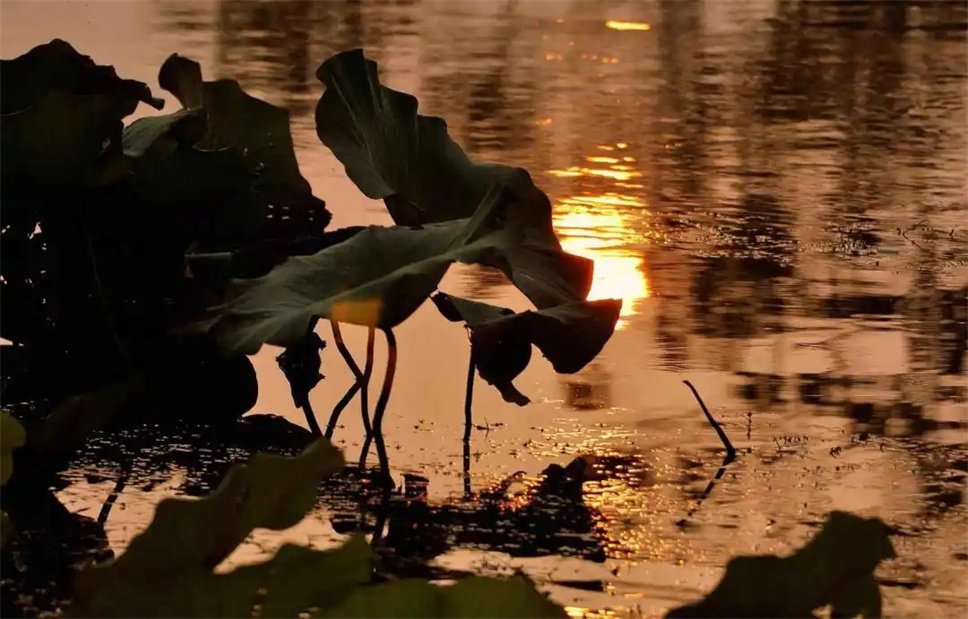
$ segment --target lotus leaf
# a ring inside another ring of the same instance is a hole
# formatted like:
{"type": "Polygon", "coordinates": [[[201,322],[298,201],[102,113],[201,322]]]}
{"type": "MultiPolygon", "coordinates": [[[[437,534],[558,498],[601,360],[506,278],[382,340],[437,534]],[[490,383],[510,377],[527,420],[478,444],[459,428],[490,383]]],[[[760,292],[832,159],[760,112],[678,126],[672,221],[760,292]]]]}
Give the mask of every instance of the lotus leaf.
{"type": "Polygon", "coordinates": [[[0,412],[0,485],[6,484],[12,474],[13,467],[12,454],[14,450],[23,446],[26,440],[26,435],[24,429],[20,423],[8,413],[4,412],[0,412]]]}
{"type": "Polygon", "coordinates": [[[221,309],[211,328],[226,351],[253,354],[265,343],[288,347],[300,341],[314,316],[329,318],[342,322],[388,329],[396,326],[412,314],[436,288],[452,262],[480,262],[509,250],[520,238],[520,230],[503,226],[508,199],[505,188],[495,187],[484,200],[474,218],[416,227],[367,227],[343,242],[330,246],[310,256],[294,256],[262,278],[235,281],[228,292],[229,300],[221,309]]]}
{"type": "Polygon", "coordinates": [[[248,170],[259,177],[259,192],[272,205],[312,212],[315,216],[316,231],[321,232],[332,219],[323,201],[313,196],[309,183],[300,173],[291,136],[288,111],[244,93],[238,82],[226,79],[208,82],[203,81],[200,65],[195,61],[174,53],[165,62],[159,72],[159,82],[162,88],[174,94],[186,109],[203,109],[206,121],[205,134],[194,144],[201,150],[233,149],[241,154],[248,170]]]}
{"type": "Polygon", "coordinates": [[[460,618],[542,618],[567,616],[563,609],[537,590],[531,581],[523,577],[503,578],[469,577],[449,586],[438,586],[422,580],[410,579],[368,587],[359,587],[339,605],[326,609],[318,616],[337,617],[421,618],[425,617],[460,618]]]}
{"type": "MultiPolygon", "coordinates": [[[[368,581],[371,572],[369,547],[362,536],[355,536],[335,550],[321,551],[288,544],[281,547],[273,558],[261,563],[240,567],[230,572],[217,574],[199,565],[185,565],[180,569],[146,579],[144,571],[122,572],[110,567],[93,567],[80,575],[70,613],[75,617],[250,617],[258,605],[261,617],[295,617],[310,607],[340,603],[356,586],[368,581]]],[[[131,570],[151,569],[150,564],[129,566],[131,570]]]]}
{"type": "Polygon", "coordinates": [[[119,78],[112,66],[96,65],[90,57],[80,54],[68,43],[58,38],[36,47],[14,59],[0,61],[0,114],[8,114],[25,110],[35,105],[51,91],[88,96],[94,95],[104,97],[111,101],[118,120],[134,112],[140,101],[162,110],[165,101],[152,96],[150,89],[144,82],[119,78]]]}
{"type": "Polygon", "coordinates": [[[782,558],[770,555],[734,557],[727,565],[725,574],[714,590],[698,602],[670,610],[666,617],[811,617],[814,610],[828,605],[832,605],[832,617],[850,616],[879,617],[881,609],[880,592],[873,578],[873,571],[881,561],[896,556],[883,522],[876,518],[866,519],[848,513],[835,511],[829,514],[821,529],[806,545],[791,556],[782,558]]]}
{"type": "Polygon", "coordinates": [[[512,201],[507,210],[508,223],[525,232],[516,246],[481,262],[499,269],[539,308],[585,299],[591,286],[592,261],[562,252],[552,225],[550,202],[524,169],[495,164],[474,164],[449,136],[443,119],[418,115],[415,97],[380,85],[376,63],[365,58],[361,49],[334,55],[320,66],[316,76],[327,87],[316,108],[317,135],[345,166],[348,177],[370,198],[384,199],[393,220],[400,225],[418,225],[449,221],[471,216],[494,184],[508,187],[512,201]]]}
{"type": "Polygon", "coordinates": [[[450,321],[464,321],[470,331],[472,360],[482,378],[499,389],[506,401],[522,405],[529,403],[528,399],[513,386],[512,382],[527,366],[531,356],[531,345],[535,344],[552,364],[556,372],[568,374],[577,372],[597,356],[612,335],[621,309],[621,300],[582,301],[537,311],[528,311],[517,314],[506,308],[439,293],[431,297],[440,312],[450,321]]]}

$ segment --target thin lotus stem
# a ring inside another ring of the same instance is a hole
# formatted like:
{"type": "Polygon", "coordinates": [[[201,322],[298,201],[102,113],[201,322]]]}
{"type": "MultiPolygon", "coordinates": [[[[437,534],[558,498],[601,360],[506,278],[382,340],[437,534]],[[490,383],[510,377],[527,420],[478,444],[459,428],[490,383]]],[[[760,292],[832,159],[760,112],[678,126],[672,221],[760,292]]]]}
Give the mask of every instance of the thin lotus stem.
{"type": "Polygon", "coordinates": [[[358,467],[361,471],[365,471],[366,462],[373,437],[371,432],[371,434],[365,437],[360,453],[358,467]]]}
{"type": "Polygon", "coordinates": [[[368,327],[368,332],[365,363],[360,386],[361,392],[361,415],[366,437],[371,437],[373,433],[369,415],[368,396],[369,384],[372,374],[374,358],[375,334],[375,327],[368,327]]]}
{"type": "Polygon", "coordinates": [[[469,362],[466,387],[464,412],[465,422],[463,440],[465,444],[469,444],[472,427],[472,407],[475,369],[476,368],[472,354],[469,362]]]}
{"type": "MultiPolygon", "coordinates": [[[[339,417],[356,395],[364,383],[363,374],[343,340],[343,335],[340,331],[338,322],[330,318],[329,323],[333,330],[333,340],[336,344],[336,348],[355,378],[353,383],[333,409],[329,416],[329,420],[326,424],[326,438],[333,438],[333,434],[336,430],[336,425],[339,421],[339,417]]],[[[363,425],[369,435],[370,419],[365,417],[363,425]]]]}
{"type": "Polygon", "coordinates": [[[719,424],[713,417],[707,408],[695,387],[687,379],[683,383],[690,388],[698,402],[702,410],[710,424],[717,433],[727,452],[723,465],[726,466],[736,458],[736,451],[725,432],[719,424]]]}
{"type": "Polygon", "coordinates": [[[377,519],[371,541],[371,545],[375,546],[379,544],[382,540],[389,516],[390,506],[390,489],[387,485],[381,493],[381,499],[378,508],[377,519]]]}
{"type": "MultiPolygon", "coordinates": [[[[322,432],[313,409],[311,405],[307,394],[306,401],[302,408],[307,421],[307,424],[313,436],[318,437],[322,436],[322,432]]],[[[328,434],[326,438],[330,438],[328,434]]]]}
{"type": "Polygon", "coordinates": [[[396,339],[391,329],[385,329],[384,332],[387,340],[388,354],[387,367],[383,385],[375,408],[372,427],[372,433],[376,443],[381,472],[384,476],[385,481],[389,481],[389,464],[382,432],[382,424],[385,411],[390,395],[395,372],[397,357],[396,339]]]}
{"type": "Polygon", "coordinates": [[[109,515],[118,497],[125,487],[131,471],[131,460],[126,458],[122,463],[121,470],[115,486],[103,505],[100,511],[96,522],[103,527],[106,523],[109,515]]]}
{"type": "Polygon", "coordinates": [[[465,440],[463,446],[463,486],[465,498],[470,499],[472,489],[471,487],[470,464],[470,442],[465,440]]]}

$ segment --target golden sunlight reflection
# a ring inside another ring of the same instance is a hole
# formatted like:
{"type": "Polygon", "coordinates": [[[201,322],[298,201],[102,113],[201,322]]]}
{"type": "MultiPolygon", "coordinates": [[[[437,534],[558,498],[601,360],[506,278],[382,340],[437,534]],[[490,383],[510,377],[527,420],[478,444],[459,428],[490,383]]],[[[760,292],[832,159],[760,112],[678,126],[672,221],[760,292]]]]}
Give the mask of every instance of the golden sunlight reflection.
{"type": "Polygon", "coordinates": [[[650,24],[641,22],[636,22],[616,20],[611,20],[606,22],[606,27],[611,29],[623,31],[647,31],[651,30],[650,24]]]}
{"type": "Polygon", "coordinates": [[[615,168],[621,168],[627,166],[613,166],[607,169],[573,166],[563,170],[552,170],[548,172],[557,177],[570,177],[593,176],[601,177],[621,181],[626,181],[641,176],[640,173],[615,168]]]}
{"type": "MultiPolygon", "coordinates": [[[[630,214],[622,211],[628,208],[640,208],[644,205],[631,197],[611,194],[596,196],[575,196],[561,199],[553,222],[565,251],[594,260],[595,265],[592,285],[588,298],[592,300],[612,298],[623,299],[621,318],[637,314],[637,303],[650,295],[649,285],[645,272],[643,258],[634,252],[614,246],[632,241],[630,214]]],[[[620,318],[617,329],[624,328],[628,322],[620,318]]]]}

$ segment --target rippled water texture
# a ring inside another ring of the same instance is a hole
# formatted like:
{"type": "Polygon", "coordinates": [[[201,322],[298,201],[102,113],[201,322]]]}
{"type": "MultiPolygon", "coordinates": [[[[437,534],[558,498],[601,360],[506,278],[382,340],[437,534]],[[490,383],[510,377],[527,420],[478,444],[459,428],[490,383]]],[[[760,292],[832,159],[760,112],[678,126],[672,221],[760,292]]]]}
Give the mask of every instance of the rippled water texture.
{"type": "MultiPolygon", "coordinates": [[[[968,462],[965,352],[968,231],[966,227],[966,8],[958,2],[638,1],[350,1],[14,2],[2,1],[2,52],[8,58],[57,36],[128,77],[155,83],[160,63],[173,51],[199,59],[207,76],[235,77],[252,93],[289,108],[301,169],[334,213],[334,224],[391,223],[382,204],[362,197],[314,133],[313,110],[322,88],[312,76],[317,64],[334,52],[360,46],[379,63],[383,82],[418,95],[423,113],[445,117],[455,138],[473,158],[525,166],[553,200],[555,226],[566,250],[596,260],[592,297],[624,299],[619,329],[598,359],[577,376],[559,376],[540,358],[516,383],[535,403],[519,410],[482,382],[477,387],[471,464],[475,494],[521,471],[508,491],[536,483],[543,469],[585,455],[584,497],[547,510],[524,499],[461,498],[462,405],[468,346],[463,328],[443,320],[429,304],[399,329],[400,365],[385,427],[393,472],[425,477],[430,509],[396,513],[397,522],[425,525],[398,535],[399,552],[432,555],[437,567],[495,573],[521,566],[573,612],[655,615],[711,588],[734,553],[788,552],[803,543],[832,508],[879,516],[895,528],[898,557],[878,569],[887,616],[964,616],[968,609],[968,542],[964,485],[968,462]],[[695,501],[719,467],[723,450],[682,380],[692,380],[741,453],[699,508],[695,501]],[[553,521],[536,537],[514,535],[550,513],[553,521]]],[[[144,527],[156,501],[198,482],[197,462],[232,458],[216,449],[183,455],[196,465],[177,464],[180,442],[139,456],[135,472],[106,525],[116,552],[144,527]]],[[[329,517],[342,518],[338,488],[323,508],[292,531],[257,536],[234,557],[246,562],[288,540],[329,544],[337,536],[329,517]]],[[[443,290],[522,309],[527,303],[500,275],[464,267],[448,273],[443,290]]],[[[60,499],[93,517],[114,485],[114,468],[96,461],[76,469],[60,499]]],[[[262,390],[255,411],[277,413],[303,424],[270,349],[254,357],[262,390]]],[[[328,412],[352,380],[332,347],[324,352],[324,381],[313,394],[314,409],[328,412]]],[[[361,425],[349,411],[337,436],[351,455],[358,449],[361,425]]],[[[366,333],[348,327],[347,344],[361,357],[366,333]]]]}

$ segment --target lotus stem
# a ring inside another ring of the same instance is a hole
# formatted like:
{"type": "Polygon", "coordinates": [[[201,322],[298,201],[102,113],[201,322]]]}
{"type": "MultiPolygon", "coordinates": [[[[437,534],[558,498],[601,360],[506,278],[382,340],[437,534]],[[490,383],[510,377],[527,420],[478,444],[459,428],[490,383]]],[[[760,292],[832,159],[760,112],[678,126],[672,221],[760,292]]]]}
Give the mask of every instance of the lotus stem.
{"type": "MultiPolygon", "coordinates": [[[[314,437],[320,437],[323,435],[315,414],[310,402],[309,393],[307,393],[305,403],[302,407],[309,429],[314,437]]],[[[318,317],[314,316],[310,321],[306,331],[307,336],[312,333],[313,333],[318,322],[318,317]]]]}
{"type": "Polygon", "coordinates": [[[376,443],[381,473],[385,474],[385,481],[389,481],[389,464],[382,432],[382,424],[385,411],[390,395],[395,372],[397,357],[396,339],[391,329],[384,329],[388,347],[388,354],[387,367],[382,388],[375,409],[372,426],[372,434],[376,443]]]}
{"type": "Polygon", "coordinates": [[[473,393],[475,373],[476,366],[473,357],[473,352],[469,361],[466,388],[464,411],[465,422],[463,440],[465,444],[469,444],[472,427],[472,409],[473,393]]]}
{"type": "Polygon", "coordinates": [[[366,356],[361,385],[361,415],[366,437],[371,437],[373,433],[369,415],[368,398],[369,384],[372,374],[374,358],[375,334],[375,327],[368,327],[368,333],[366,351],[366,356]]]}
{"type": "Polygon", "coordinates": [[[465,498],[471,498],[471,490],[470,463],[470,448],[469,441],[465,440],[463,446],[463,456],[462,460],[463,468],[463,486],[465,498]]]}
{"type": "Polygon", "coordinates": [[[717,421],[712,416],[695,387],[688,380],[684,380],[684,384],[689,387],[697,400],[702,410],[710,424],[717,433],[727,452],[723,465],[726,466],[736,458],[736,451],[725,432],[717,421]]]}
{"type": "MultiPolygon", "coordinates": [[[[336,347],[355,378],[354,382],[334,408],[327,424],[325,437],[331,440],[340,416],[342,412],[360,389],[364,388],[363,405],[364,428],[369,435],[370,427],[367,410],[365,386],[368,382],[368,375],[361,371],[355,361],[343,340],[338,322],[331,318],[330,322],[336,347]]],[[[368,341],[368,363],[371,364],[372,348],[368,341]]]]}
{"type": "MultiPolygon", "coordinates": [[[[322,433],[314,412],[311,405],[307,393],[306,401],[302,408],[307,421],[307,424],[313,436],[318,437],[322,436],[322,433]]],[[[328,434],[326,438],[329,438],[328,434]]]]}

